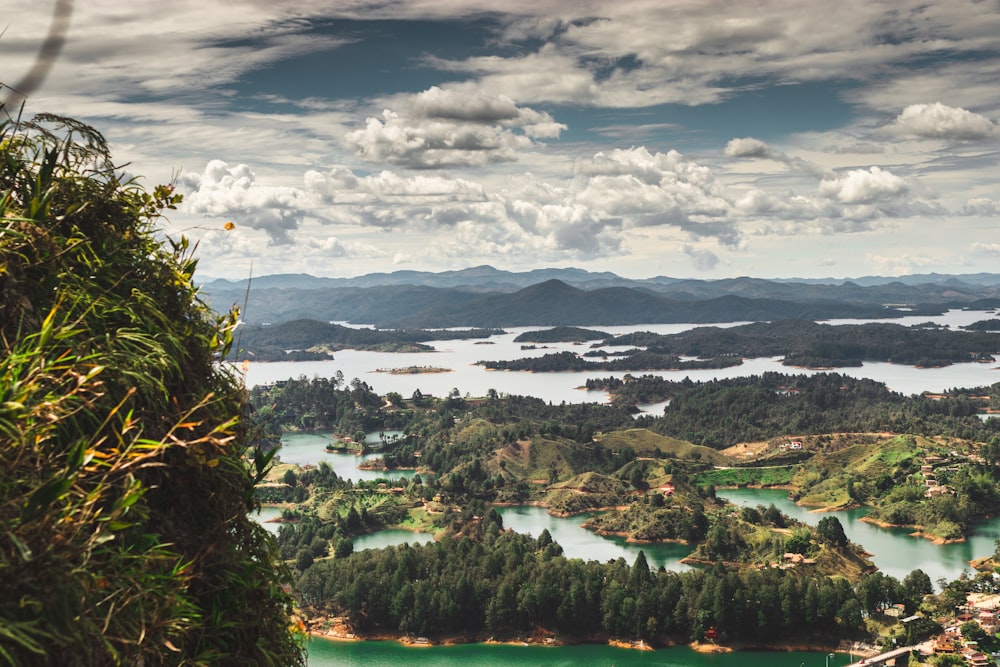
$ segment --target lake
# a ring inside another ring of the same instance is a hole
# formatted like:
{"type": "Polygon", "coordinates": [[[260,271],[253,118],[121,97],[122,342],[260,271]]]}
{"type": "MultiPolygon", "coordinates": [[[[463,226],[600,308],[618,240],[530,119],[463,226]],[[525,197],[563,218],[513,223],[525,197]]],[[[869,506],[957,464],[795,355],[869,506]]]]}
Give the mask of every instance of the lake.
{"type": "Polygon", "coordinates": [[[736,652],[727,654],[707,655],[698,653],[685,646],[649,651],[631,650],[596,644],[556,647],[472,644],[447,647],[405,647],[395,642],[341,642],[313,638],[309,643],[309,666],[314,667],[397,667],[402,664],[411,667],[480,667],[577,667],[583,665],[590,667],[653,667],[803,667],[841,667],[850,663],[850,656],[838,654],[828,660],[825,653],[801,652],[736,652]]]}
{"type": "MultiPolygon", "coordinates": [[[[301,466],[308,465],[316,465],[321,461],[327,462],[342,479],[353,481],[370,481],[378,479],[411,479],[416,473],[412,470],[395,470],[391,472],[359,469],[358,465],[366,461],[380,459],[382,455],[378,453],[363,455],[327,451],[325,447],[334,440],[333,433],[315,432],[287,432],[282,434],[282,444],[276,456],[282,463],[293,463],[301,466]]],[[[372,441],[376,445],[380,442],[376,432],[372,441]]],[[[388,431],[386,435],[398,432],[388,431]]],[[[373,436],[368,435],[366,441],[373,436]]]]}
{"type": "MultiPolygon", "coordinates": [[[[332,377],[340,370],[347,381],[357,377],[381,395],[393,390],[408,398],[418,388],[422,393],[442,397],[457,388],[462,395],[483,396],[492,388],[502,394],[531,395],[554,403],[607,402],[608,396],[604,391],[587,391],[582,388],[589,377],[623,377],[627,372],[600,371],[537,373],[489,370],[474,364],[481,360],[507,360],[524,357],[535,357],[561,351],[586,352],[590,346],[567,343],[548,344],[547,349],[524,350],[513,340],[521,333],[548,327],[516,327],[487,340],[457,340],[432,343],[435,351],[401,354],[344,350],[330,361],[249,363],[245,372],[245,382],[250,386],[301,377],[332,377]],[[407,366],[434,366],[452,369],[444,373],[394,375],[376,370],[407,366]]],[[[836,371],[846,375],[883,382],[891,389],[907,395],[928,391],[939,392],[952,388],[990,385],[1000,380],[996,363],[962,363],[943,368],[924,369],[878,362],[836,371]]],[[[648,372],[675,380],[690,379],[698,381],[757,375],[770,371],[792,374],[812,374],[819,371],[782,366],[779,357],[744,360],[743,365],[722,369],[648,372]]],[[[876,320],[911,325],[931,321],[954,328],[987,318],[993,314],[980,311],[953,310],[941,316],[876,320]]],[[[651,331],[664,334],[677,333],[702,325],[688,324],[657,325],[601,326],[588,327],[617,335],[637,331],[651,331]]],[[[829,320],[830,324],[858,324],[861,320],[829,320]]],[[[651,413],[661,413],[663,404],[648,406],[651,413]]],[[[745,323],[726,323],[711,326],[730,327],[745,323]]]]}
{"type": "Polygon", "coordinates": [[[624,558],[629,564],[633,563],[640,551],[644,551],[648,563],[654,568],[663,567],[673,570],[682,570],[690,568],[679,562],[691,552],[691,547],[680,543],[630,544],[620,537],[602,536],[586,529],[581,525],[591,514],[587,513],[564,518],[551,516],[545,508],[531,506],[497,507],[503,519],[503,525],[518,532],[538,537],[543,530],[548,530],[554,540],[562,546],[566,557],[604,561],[624,558]]]}

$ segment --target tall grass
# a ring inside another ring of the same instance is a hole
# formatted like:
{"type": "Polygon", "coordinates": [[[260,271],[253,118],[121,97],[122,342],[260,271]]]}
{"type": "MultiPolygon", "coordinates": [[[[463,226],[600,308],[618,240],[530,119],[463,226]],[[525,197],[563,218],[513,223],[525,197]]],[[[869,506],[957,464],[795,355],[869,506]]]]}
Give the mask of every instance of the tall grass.
{"type": "Polygon", "coordinates": [[[216,363],[230,344],[237,313],[217,317],[199,300],[192,278],[196,265],[186,241],[160,241],[155,223],[181,200],[168,185],[149,191],[119,177],[104,139],[97,131],[69,119],[43,115],[28,123],[0,123],[0,663],[67,665],[120,664],[302,664],[303,658],[285,586],[288,580],[270,535],[249,518],[255,481],[263,472],[266,456],[248,465],[241,382],[216,363]]]}

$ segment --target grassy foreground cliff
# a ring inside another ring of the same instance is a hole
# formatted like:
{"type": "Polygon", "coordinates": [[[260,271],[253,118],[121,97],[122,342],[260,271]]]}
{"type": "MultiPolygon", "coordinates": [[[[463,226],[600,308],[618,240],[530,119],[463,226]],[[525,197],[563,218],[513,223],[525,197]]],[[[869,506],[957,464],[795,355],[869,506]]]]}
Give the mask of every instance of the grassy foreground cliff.
{"type": "Polygon", "coordinates": [[[159,241],[154,223],[181,199],[165,186],[150,193],[118,176],[103,138],[95,130],[66,119],[42,116],[31,123],[0,123],[0,664],[172,664],[276,665],[301,664],[305,661],[291,619],[292,603],[282,587],[287,577],[266,532],[247,516],[255,504],[253,487],[266,461],[247,464],[246,435],[240,420],[245,398],[241,382],[215,363],[229,346],[235,316],[216,317],[199,299],[191,280],[195,266],[185,242],[159,241]]]}

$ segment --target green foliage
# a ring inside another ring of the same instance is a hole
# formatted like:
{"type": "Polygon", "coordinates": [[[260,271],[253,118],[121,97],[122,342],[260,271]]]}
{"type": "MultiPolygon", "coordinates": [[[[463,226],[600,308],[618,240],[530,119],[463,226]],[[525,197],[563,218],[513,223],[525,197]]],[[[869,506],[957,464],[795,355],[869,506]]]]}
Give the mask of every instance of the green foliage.
{"type": "Polygon", "coordinates": [[[274,542],[247,514],[255,505],[253,486],[265,469],[268,457],[258,454],[254,471],[243,461],[248,436],[239,419],[243,405],[242,383],[215,362],[230,345],[235,313],[217,319],[199,300],[191,279],[195,268],[185,240],[161,242],[156,235],[156,218],[181,200],[167,185],[150,192],[118,178],[103,138],[95,130],[70,120],[48,116],[20,126],[0,124],[0,629],[0,659],[12,664],[302,664],[303,654],[290,626],[291,600],[281,589],[286,572],[277,561],[274,542]]]}
{"type": "Polygon", "coordinates": [[[641,638],[652,642],[698,638],[713,625],[725,640],[763,642],[790,636],[829,641],[858,636],[864,628],[855,594],[844,579],[803,576],[777,569],[732,569],[717,567],[710,571],[652,572],[641,553],[631,565],[623,559],[603,562],[564,558],[557,544],[508,531],[499,533],[492,522],[479,538],[446,539],[432,544],[360,551],[347,558],[318,561],[300,577],[298,587],[304,604],[322,613],[346,615],[357,633],[408,632],[431,636],[461,635],[479,637],[509,638],[527,635],[539,627],[570,636],[641,638]]]}
{"type": "Polygon", "coordinates": [[[711,484],[717,487],[734,487],[751,485],[770,486],[790,484],[794,468],[788,465],[787,467],[741,468],[734,468],[714,469],[698,473],[693,477],[693,481],[698,484],[711,484]]]}

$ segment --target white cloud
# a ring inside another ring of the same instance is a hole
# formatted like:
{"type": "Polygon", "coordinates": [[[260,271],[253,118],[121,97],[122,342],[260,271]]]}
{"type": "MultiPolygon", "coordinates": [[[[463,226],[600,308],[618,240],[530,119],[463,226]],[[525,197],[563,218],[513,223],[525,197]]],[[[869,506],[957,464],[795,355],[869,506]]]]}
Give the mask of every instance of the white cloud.
{"type": "MultiPolygon", "coordinates": [[[[636,107],[670,103],[693,105],[721,102],[749,78],[769,77],[786,82],[841,80],[863,81],[878,72],[880,88],[883,80],[906,75],[909,60],[946,51],[979,54],[995,50],[1000,17],[990,3],[962,3],[960,10],[948,3],[926,3],[918,0],[854,2],[849,9],[816,0],[793,4],[778,0],[742,4],[712,0],[696,3],[658,3],[638,1],[565,3],[558,0],[504,6],[510,14],[509,38],[533,36],[542,43],[534,52],[507,57],[481,56],[445,61],[428,59],[428,64],[475,77],[482,89],[494,94],[507,94],[526,103],[568,103],[609,108],[636,107]]],[[[464,12],[495,8],[484,3],[461,3],[464,12]]],[[[393,6],[393,10],[405,12],[424,5],[393,6]]],[[[863,85],[858,94],[868,94],[863,85]]]]}
{"type": "Polygon", "coordinates": [[[1000,257],[1000,243],[991,243],[977,242],[970,245],[970,247],[973,253],[984,255],[988,257],[1000,257]]]}
{"type": "Polygon", "coordinates": [[[257,184],[255,175],[246,163],[232,166],[221,160],[211,160],[202,173],[186,172],[179,177],[178,184],[182,190],[186,190],[183,208],[187,212],[220,219],[228,219],[251,228],[264,230],[275,243],[283,244],[292,242],[287,233],[297,228],[313,206],[300,189],[280,186],[266,186],[257,184]]]}
{"type": "Polygon", "coordinates": [[[724,148],[724,156],[738,158],[747,158],[770,159],[781,163],[791,170],[822,178],[829,178],[833,176],[832,172],[826,168],[804,159],[792,156],[771,147],[764,142],[752,137],[745,137],[731,139],[724,148]]]}
{"type": "Polygon", "coordinates": [[[965,109],[947,106],[938,102],[931,104],[916,104],[908,106],[899,114],[889,129],[895,133],[906,136],[963,141],[988,138],[997,134],[997,127],[989,118],[965,109]]]}
{"type": "Polygon", "coordinates": [[[396,99],[403,111],[383,110],[381,119],[372,117],[368,118],[364,129],[347,133],[346,140],[360,158],[375,162],[386,162],[412,168],[433,168],[459,166],[475,166],[516,160],[518,151],[533,147],[538,139],[557,138],[565,126],[554,121],[549,114],[518,106],[513,99],[505,95],[488,96],[479,92],[433,87],[421,93],[396,99]]]}
{"type": "Polygon", "coordinates": [[[361,178],[345,167],[339,165],[324,173],[311,169],[304,174],[305,190],[320,195],[327,203],[344,204],[374,203],[379,201],[398,204],[426,204],[438,202],[483,201],[486,195],[482,185],[466,179],[449,178],[438,175],[418,175],[411,177],[403,177],[393,172],[386,170],[361,178]]]}
{"type": "Polygon", "coordinates": [[[724,150],[724,154],[729,157],[750,158],[763,158],[770,157],[771,152],[766,143],[757,139],[750,137],[736,138],[729,141],[724,150]]]}
{"type": "Polygon", "coordinates": [[[1000,215],[1000,200],[995,200],[987,198],[970,198],[965,203],[961,211],[962,215],[996,216],[1000,215]]]}
{"type": "Polygon", "coordinates": [[[821,196],[847,204],[869,204],[899,197],[906,193],[909,188],[905,180],[877,166],[873,166],[866,170],[858,169],[852,170],[846,175],[824,180],[820,183],[819,190],[821,196]]]}

